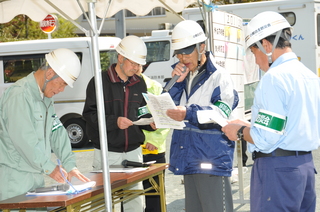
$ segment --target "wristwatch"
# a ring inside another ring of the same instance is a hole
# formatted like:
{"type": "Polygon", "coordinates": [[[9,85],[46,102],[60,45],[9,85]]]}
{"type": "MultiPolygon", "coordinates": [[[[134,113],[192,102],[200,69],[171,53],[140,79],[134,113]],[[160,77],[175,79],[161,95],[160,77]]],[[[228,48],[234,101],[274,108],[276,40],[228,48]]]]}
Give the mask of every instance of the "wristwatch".
{"type": "Polygon", "coordinates": [[[237,135],[239,141],[245,141],[244,138],[244,136],[243,131],[246,126],[243,126],[238,130],[237,135]]]}

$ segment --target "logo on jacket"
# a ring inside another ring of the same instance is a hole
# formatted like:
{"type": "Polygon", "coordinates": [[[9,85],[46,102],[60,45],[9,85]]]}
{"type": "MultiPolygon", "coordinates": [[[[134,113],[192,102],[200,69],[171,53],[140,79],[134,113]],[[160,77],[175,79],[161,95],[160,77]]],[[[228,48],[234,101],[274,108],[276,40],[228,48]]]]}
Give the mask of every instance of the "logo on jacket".
{"type": "Polygon", "coordinates": [[[63,126],[60,120],[56,114],[52,115],[52,118],[54,118],[53,122],[52,131],[53,132],[57,130],[58,129],[63,126]]]}

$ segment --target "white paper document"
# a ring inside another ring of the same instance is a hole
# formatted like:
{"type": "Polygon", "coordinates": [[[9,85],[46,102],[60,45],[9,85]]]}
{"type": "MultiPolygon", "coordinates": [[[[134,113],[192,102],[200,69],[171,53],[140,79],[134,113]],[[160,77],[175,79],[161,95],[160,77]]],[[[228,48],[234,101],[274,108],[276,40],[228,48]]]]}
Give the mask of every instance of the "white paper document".
{"type": "Polygon", "coordinates": [[[117,172],[121,172],[130,173],[134,172],[143,171],[148,169],[148,167],[136,167],[134,168],[110,168],[109,171],[110,173],[117,172]]]}
{"type": "MultiPolygon", "coordinates": [[[[116,167],[114,168],[109,168],[109,172],[112,173],[118,173],[116,172],[125,173],[131,173],[141,171],[147,170],[149,168],[147,167],[143,167],[127,168],[116,167]]],[[[99,170],[95,171],[91,171],[94,173],[98,173],[103,172],[102,170],[99,170]]]]}
{"type": "Polygon", "coordinates": [[[220,115],[217,111],[213,110],[200,110],[198,111],[197,112],[197,117],[200,124],[216,123],[223,127],[228,124],[227,120],[220,115]]]}
{"type": "Polygon", "coordinates": [[[140,118],[139,120],[131,122],[135,125],[148,125],[154,122],[154,121],[153,117],[149,118],[140,118]]]}
{"type": "Polygon", "coordinates": [[[185,125],[183,121],[176,121],[172,119],[166,115],[166,111],[169,109],[176,109],[176,106],[173,101],[169,93],[164,93],[160,95],[156,95],[143,93],[143,95],[147,103],[149,109],[153,117],[155,124],[157,128],[165,128],[180,129],[184,129],[182,128],[186,126],[185,125]]]}
{"type": "Polygon", "coordinates": [[[92,181],[88,182],[76,185],[73,185],[73,188],[70,186],[69,190],[65,191],[54,191],[38,193],[36,192],[27,192],[26,196],[41,196],[58,195],[62,195],[75,194],[89,190],[93,188],[96,184],[96,182],[95,181],[92,181]],[[76,191],[74,190],[75,188],[76,190],[76,191]]]}

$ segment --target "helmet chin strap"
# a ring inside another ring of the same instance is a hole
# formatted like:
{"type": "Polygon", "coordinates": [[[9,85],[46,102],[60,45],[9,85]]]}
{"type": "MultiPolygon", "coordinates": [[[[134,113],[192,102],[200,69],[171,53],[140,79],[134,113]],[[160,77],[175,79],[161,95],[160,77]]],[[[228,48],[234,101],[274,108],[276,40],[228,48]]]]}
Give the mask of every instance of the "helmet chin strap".
{"type": "Polygon", "coordinates": [[[196,46],[198,54],[198,62],[200,65],[201,58],[203,56],[201,55],[205,53],[205,47],[204,49],[201,53],[200,50],[200,43],[197,43],[196,46]]]}
{"type": "Polygon", "coordinates": [[[196,47],[198,54],[198,61],[200,61],[202,53],[200,53],[200,46],[198,42],[196,45],[196,47]]]}
{"type": "Polygon", "coordinates": [[[282,31],[281,30],[277,32],[275,39],[273,43],[272,50],[270,53],[267,53],[265,49],[264,49],[262,45],[259,41],[257,42],[256,43],[259,48],[263,53],[267,55],[269,64],[269,68],[271,66],[273,62],[272,59],[272,55],[274,51],[274,49],[275,49],[280,37],[282,31]]]}
{"type": "Polygon", "coordinates": [[[44,84],[41,90],[44,94],[45,88],[46,90],[47,83],[59,77],[56,73],[52,78],[48,80],[47,78],[46,80],[46,74],[48,70],[48,65],[46,62],[46,68],[44,76],[44,80],[45,80],[44,84]]]}

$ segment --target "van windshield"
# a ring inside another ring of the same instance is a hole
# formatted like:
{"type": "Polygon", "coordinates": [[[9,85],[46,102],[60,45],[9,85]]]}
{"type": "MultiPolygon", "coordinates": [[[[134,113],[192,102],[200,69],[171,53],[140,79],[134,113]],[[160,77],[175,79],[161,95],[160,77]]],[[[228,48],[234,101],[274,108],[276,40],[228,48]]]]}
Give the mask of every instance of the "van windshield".
{"type": "Polygon", "coordinates": [[[143,66],[143,71],[145,71],[151,63],[156,62],[160,62],[169,61],[172,56],[171,54],[170,56],[170,42],[168,41],[145,41],[145,42],[147,49],[148,55],[147,53],[146,61],[146,65],[143,66]]]}
{"type": "Polygon", "coordinates": [[[26,76],[33,71],[36,71],[40,66],[44,60],[44,54],[37,54],[39,55],[34,55],[14,56],[3,57],[4,73],[4,83],[10,83],[15,82],[20,79],[26,76]]]}
{"type": "MultiPolygon", "coordinates": [[[[3,63],[4,68],[3,66],[4,74],[3,72],[4,79],[4,83],[13,83],[22,78],[27,76],[29,74],[34,71],[37,71],[38,69],[45,60],[45,54],[33,54],[31,55],[22,55],[10,56],[2,57],[3,63]]],[[[80,60],[81,62],[82,58],[82,54],[80,53],[76,53],[80,60]]]]}

